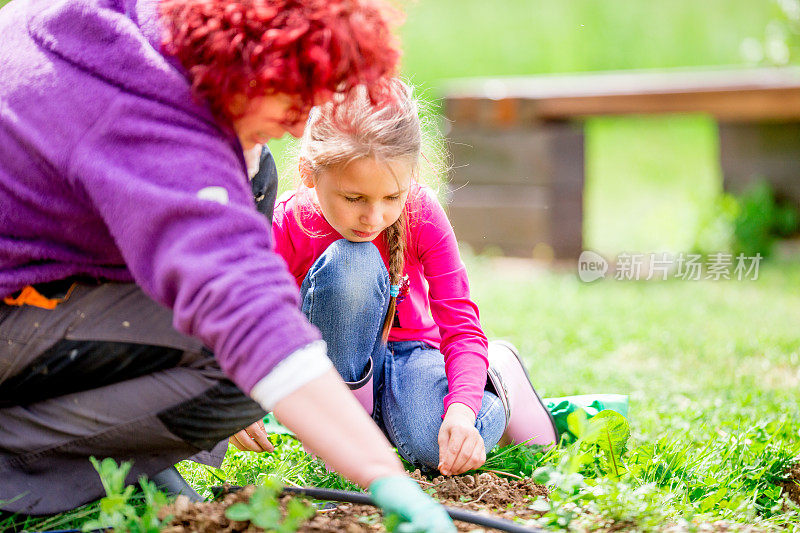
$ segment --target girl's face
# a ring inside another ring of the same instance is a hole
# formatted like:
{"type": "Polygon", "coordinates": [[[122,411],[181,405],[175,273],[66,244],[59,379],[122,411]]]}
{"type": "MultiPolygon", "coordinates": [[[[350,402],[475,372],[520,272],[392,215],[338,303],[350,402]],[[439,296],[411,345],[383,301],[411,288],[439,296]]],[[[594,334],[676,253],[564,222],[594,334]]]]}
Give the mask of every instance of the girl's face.
{"type": "Polygon", "coordinates": [[[408,195],[412,179],[413,165],[403,160],[378,161],[370,156],[353,161],[344,167],[327,169],[312,178],[304,178],[304,184],[311,188],[315,188],[318,201],[322,212],[329,224],[346,239],[352,242],[370,242],[399,218],[408,195]]]}

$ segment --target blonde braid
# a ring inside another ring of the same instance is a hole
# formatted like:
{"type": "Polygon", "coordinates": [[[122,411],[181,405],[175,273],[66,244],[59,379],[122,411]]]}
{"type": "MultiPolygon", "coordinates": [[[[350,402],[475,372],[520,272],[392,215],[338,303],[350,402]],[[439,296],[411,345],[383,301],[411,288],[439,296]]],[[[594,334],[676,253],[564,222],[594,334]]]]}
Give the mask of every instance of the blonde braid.
{"type": "MultiPolygon", "coordinates": [[[[365,86],[359,86],[346,95],[312,110],[301,141],[299,150],[301,175],[307,179],[300,182],[298,194],[305,190],[304,181],[317,180],[327,169],[344,168],[350,163],[363,158],[370,158],[383,163],[398,161],[407,162],[413,170],[413,177],[416,181],[420,176],[420,160],[426,162],[433,178],[446,174],[444,166],[437,164],[446,160],[443,143],[439,142],[434,121],[420,118],[420,102],[414,95],[413,88],[398,78],[393,78],[385,82],[385,91],[393,97],[387,101],[376,105],[365,86]],[[423,154],[423,140],[430,154],[423,154]]],[[[391,285],[402,285],[408,226],[415,223],[413,212],[404,207],[401,217],[383,232],[389,251],[389,272],[391,285]]],[[[397,297],[390,297],[390,303],[381,332],[381,337],[386,343],[395,316],[397,297]]],[[[299,208],[294,214],[304,232],[310,236],[319,237],[303,227],[302,212],[299,208]]],[[[320,209],[315,204],[308,209],[320,209]]]]}
{"type": "MultiPolygon", "coordinates": [[[[389,272],[390,284],[400,286],[403,278],[406,242],[405,219],[404,212],[400,216],[391,226],[386,228],[385,233],[389,255],[389,272]]],[[[391,296],[387,312],[382,328],[381,339],[384,344],[388,341],[389,331],[390,333],[395,313],[397,296],[391,296]]]]}

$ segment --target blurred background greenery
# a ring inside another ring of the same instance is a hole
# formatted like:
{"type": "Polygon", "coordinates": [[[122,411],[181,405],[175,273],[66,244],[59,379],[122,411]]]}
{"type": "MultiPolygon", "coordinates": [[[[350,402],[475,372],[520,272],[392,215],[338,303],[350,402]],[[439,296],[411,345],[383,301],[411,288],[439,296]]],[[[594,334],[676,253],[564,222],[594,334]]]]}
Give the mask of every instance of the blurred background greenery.
{"type": "MultiPolygon", "coordinates": [[[[408,17],[402,31],[404,53],[402,71],[436,107],[446,80],[459,77],[545,74],[587,71],[742,65],[757,63],[784,63],[791,60],[790,48],[796,36],[785,8],[794,2],[771,0],[709,0],[701,3],[690,0],[571,0],[556,2],[549,0],[422,0],[402,3],[408,17]]],[[[715,121],[705,115],[672,115],[591,118],[586,125],[586,173],[584,235],[585,246],[608,255],[624,251],[687,251],[702,248],[706,253],[724,245],[725,235],[717,235],[722,181],[718,160],[717,127],[715,121]]],[[[280,165],[289,173],[290,160],[280,165]]],[[[279,154],[285,141],[274,146],[279,154]]]]}
{"type": "MultiPolygon", "coordinates": [[[[404,51],[402,71],[436,108],[444,82],[455,77],[522,75],[608,70],[744,65],[750,63],[786,63],[796,59],[800,5],[796,0],[571,0],[555,2],[551,0],[399,0],[408,17],[401,31],[404,51]]],[[[720,214],[721,174],[717,158],[717,125],[709,116],[697,115],[598,117],[586,123],[585,247],[610,255],[623,251],[688,251],[699,247],[712,248],[725,238],[708,234],[717,224],[720,214]]],[[[288,139],[271,143],[283,175],[289,178],[293,164],[288,139]]]]}
{"type": "MultiPolygon", "coordinates": [[[[778,2],[769,0],[650,1],[634,0],[506,0],[491,2],[472,0],[424,0],[407,5],[408,19],[403,29],[404,73],[435,99],[443,82],[451,77],[540,74],[565,72],[744,64],[762,61],[785,62],[791,40],[790,18],[778,2]]],[[[722,239],[707,235],[708,220],[716,217],[714,210],[723,187],[717,156],[717,125],[709,116],[697,115],[609,117],[590,119],[587,128],[584,246],[610,255],[623,251],[682,251],[696,248],[701,232],[713,248],[722,239]]]]}

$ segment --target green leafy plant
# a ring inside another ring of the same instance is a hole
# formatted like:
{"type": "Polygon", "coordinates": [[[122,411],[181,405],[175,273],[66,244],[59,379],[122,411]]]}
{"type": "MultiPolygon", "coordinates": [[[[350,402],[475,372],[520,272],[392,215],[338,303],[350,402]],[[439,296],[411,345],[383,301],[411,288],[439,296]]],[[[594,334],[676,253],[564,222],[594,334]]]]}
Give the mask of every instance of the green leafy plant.
{"type": "Polygon", "coordinates": [[[574,445],[581,452],[576,456],[578,461],[584,464],[594,464],[598,466],[602,474],[613,474],[616,478],[620,477],[624,470],[621,460],[622,455],[625,451],[630,433],[629,425],[625,417],[613,410],[603,410],[590,419],[583,410],[576,410],[568,415],[567,420],[570,431],[579,438],[574,445]]]}
{"type": "Polygon", "coordinates": [[[548,447],[540,445],[521,443],[502,447],[496,447],[487,454],[486,462],[476,470],[498,473],[503,473],[519,477],[531,477],[536,469],[546,461],[552,450],[548,452],[548,447]]]}
{"type": "Polygon", "coordinates": [[[735,252],[747,255],[754,255],[758,253],[765,257],[771,255],[774,242],[777,237],[786,237],[796,232],[800,223],[800,215],[795,207],[785,203],[778,202],[773,189],[767,182],[762,180],[751,187],[739,198],[740,210],[734,224],[735,252]]]}
{"type": "Polygon", "coordinates": [[[111,528],[115,531],[122,531],[134,533],[159,533],[162,523],[158,516],[158,512],[167,502],[167,497],[156,488],[155,484],[149,481],[143,476],[139,481],[142,490],[143,500],[138,506],[134,504],[134,486],[125,484],[126,477],[130,471],[132,463],[124,462],[118,465],[112,458],[106,458],[101,462],[94,457],[90,457],[91,462],[99,474],[106,493],[105,497],[100,500],[100,513],[98,518],[84,523],[82,527],[83,531],[111,528]]]}
{"type": "Polygon", "coordinates": [[[282,484],[274,478],[266,477],[263,484],[257,488],[247,503],[238,503],[230,506],[225,512],[226,517],[234,521],[249,522],[270,532],[281,533],[295,532],[300,525],[314,514],[314,508],[307,503],[296,498],[289,500],[284,517],[278,500],[278,496],[282,489],[282,484]]]}
{"type": "Polygon", "coordinates": [[[693,248],[694,252],[706,254],[726,251],[747,256],[759,254],[763,257],[768,257],[772,254],[775,241],[779,238],[789,237],[800,231],[800,210],[792,204],[779,199],[774,189],[767,181],[762,179],[737,196],[726,194],[721,195],[700,221],[693,248]]]}
{"type": "Polygon", "coordinates": [[[538,483],[548,486],[550,492],[547,500],[541,498],[532,503],[532,508],[545,513],[540,520],[543,525],[565,528],[582,512],[582,507],[597,499],[597,495],[605,495],[602,491],[592,491],[591,487],[596,486],[597,482],[587,480],[584,473],[596,476],[612,475],[614,480],[618,480],[626,471],[622,464],[622,456],[625,451],[630,433],[628,422],[622,415],[612,410],[603,410],[590,419],[582,408],[568,414],[567,421],[570,432],[578,438],[575,442],[563,449],[557,466],[548,465],[537,468],[532,477],[538,483]]]}
{"type": "Polygon", "coordinates": [[[553,464],[542,466],[536,469],[532,477],[535,482],[547,486],[549,491],[547,499],[539,497],[531,505],[532,509],[544,513],[539,521],[542,525],[561,528],[567,528],[570,524],[581,512],[581,506],[589,495],[585,491],[587,486],[584,477],[579,471],[586,459],[586,455],[580,452],[578,441],[563,450],[557,464],[553,464]]]}
{"type": "Polygon", "coordinates": [[[641,484],[626,473],[621,480],[607,477],[588,478],[575,471],[582,462],[574,460],[577,449],[574,445],[561,457],[559,464],[540,467],[533,478],[537,482],[547,485],[550,491],[547,499],[539,497],[530,507],[545,514],[537,522],[552,529],[581,531],[596,529],[598,522],[612,522],[615,528],[639,531],[662,531],[664,526],[671,517],[669,503],[674,503],[675,496],[670,492],[654,484],[641,484]]]}

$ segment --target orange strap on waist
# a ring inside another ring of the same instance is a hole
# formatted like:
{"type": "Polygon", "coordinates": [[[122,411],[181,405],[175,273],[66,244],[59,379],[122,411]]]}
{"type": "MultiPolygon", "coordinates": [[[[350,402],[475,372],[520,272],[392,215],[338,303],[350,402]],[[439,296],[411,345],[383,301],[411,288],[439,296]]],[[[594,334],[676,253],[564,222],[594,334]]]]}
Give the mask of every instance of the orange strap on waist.
{"type": "Polygon", "coordinates": [[[10,296],[4,298],[3,300],[6,305],[19,306],[28,305],[49,310],[53,310],[56,306],[67,298],[72,289],[70,289],[66,297],[50,299],[42,295],[33,286],[25,286],[16,297],[10,296]]]}

